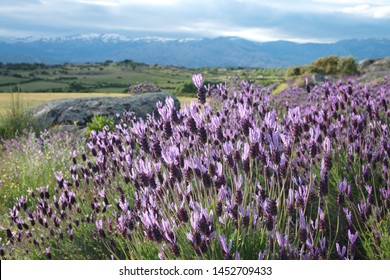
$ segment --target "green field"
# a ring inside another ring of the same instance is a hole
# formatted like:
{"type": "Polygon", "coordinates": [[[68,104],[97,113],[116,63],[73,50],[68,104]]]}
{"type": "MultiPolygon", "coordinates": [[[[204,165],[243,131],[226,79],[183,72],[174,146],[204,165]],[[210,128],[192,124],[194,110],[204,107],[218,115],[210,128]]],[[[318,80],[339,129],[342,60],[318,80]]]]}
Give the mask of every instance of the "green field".
{"type": "Polygon", "coordinates": [[[267,85],[279,82],[284,82],[284,78],[286,69],[225,68],[212,68],[190,69],[179,67],[142,64],[128,60],[121,62],[108,61],[103,63],[88,64],[74,64],[52,65],[19,63],[19,64],[0,64],[0,114],[4,114],[12,104],[12,93],[20,93],[18,97],[21,105],[27,109],[45,102],[58,99],[97,96],[123,96],[128,93],[128,86],[145,83],[155,85],[159,90],[171,93],[177,96],[182,104],[196,99],[196,89],[193,84],[191,78],[194,73],[202,73],[206,84],[224,83],[233,78],[241,80],[251,80],[256,83],[267,85]]]}
{"type": "Polygon", "coordinates": [[[286,69],[266,69],[244,68],[213,68],[189,69],[180,67],[140,64],[128,60],[121,62],[114,62],[108,61],[103,63],[87,64],[74,64],[54,65],[32,64],[21,63],[19,64],[0,64],[0,92],[74,92],[123,93],[127,92],[129,85],[146,82],[155,84],[161,90],[177,94],[183,94],[183,86],[191,84],[191,76],[195,73],[202,73],[205,80],[210,83],[226,82],[229,78],[234,77],[244,80],[252,80],[257,83],[268,85],[277,82],[283,82],[286,69]]]}

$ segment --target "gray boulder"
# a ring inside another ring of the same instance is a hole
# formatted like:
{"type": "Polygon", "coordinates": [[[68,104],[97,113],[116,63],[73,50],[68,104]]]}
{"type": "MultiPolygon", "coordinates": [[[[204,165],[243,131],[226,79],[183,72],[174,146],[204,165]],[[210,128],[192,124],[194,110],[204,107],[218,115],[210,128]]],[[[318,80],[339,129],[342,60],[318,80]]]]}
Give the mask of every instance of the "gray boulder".
{"type": "Polygon", "coordinates": [[[149,113],[158,116],[158,112],[156,108],[156,103],[159,101],[164,102],[166,97],[171,96],[174,100],[176,108],[180,108],[180,103],[176,97],[167,93],[146,93],[138,96],[118,97],[98,97],[66,99],[52,101],[38,106],[31,109],[31,113],[43,127],[47,128],[56,125],[76,124],[78,126],[85,127],[87,122],[88,122],[92,119],[94,115],[103,115],[111,117],[115,119],[117,114],[121,114],[125,112],[135,112],[136,117],[145,118],[149,113]]]}
{"type": "Polygon", "coordinates": [[[322,83],[325,82],[325,78],[326,79],[324,75],[316,73],[314,74],[313,74],[311,78],[312,78],[312,82],[317,85],[322,83]]]}
{"type": "Polygon", "coordinates": [[[358,78],[358,81],[363,82],[370,82],[374,80],[379,80],[387,78],[387,79],[390,78],[390,57],[384,57],[386,58],[378,59],[373,59],[361,61],[359,64],[359,71],[360,71],[362,75],[358,78]]]}

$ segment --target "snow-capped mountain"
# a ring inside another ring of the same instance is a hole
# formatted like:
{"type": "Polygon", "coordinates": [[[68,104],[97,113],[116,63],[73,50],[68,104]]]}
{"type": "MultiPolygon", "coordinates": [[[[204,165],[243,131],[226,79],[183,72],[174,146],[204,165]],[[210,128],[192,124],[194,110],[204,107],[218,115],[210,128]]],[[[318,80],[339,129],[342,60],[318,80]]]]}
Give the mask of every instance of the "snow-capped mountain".
{"type": "Polygon", "coordinates": [[[59,63],[69,63],[102,62],[108,60],[120,61],[127,59],[152,64],[172,65],[190,67],[225,66],[258,67],[284,67],[307,64],[321,56],[334,55],[347,56],[352,54],[357,60],[390,56],[390,39],[347,40],[329,44],[313,43],[307,43],[303,44],[284,41],[280,41],[260,43],[237,38],[225,37],[199,39],[195,38],[140,37],[131,37],[115,34],[103,34],[91,33],[64,37],[46,38],[29,37],[25,38],[0,38],[0,62],[7,63],[21,62],[54,64],[59,63]]]}

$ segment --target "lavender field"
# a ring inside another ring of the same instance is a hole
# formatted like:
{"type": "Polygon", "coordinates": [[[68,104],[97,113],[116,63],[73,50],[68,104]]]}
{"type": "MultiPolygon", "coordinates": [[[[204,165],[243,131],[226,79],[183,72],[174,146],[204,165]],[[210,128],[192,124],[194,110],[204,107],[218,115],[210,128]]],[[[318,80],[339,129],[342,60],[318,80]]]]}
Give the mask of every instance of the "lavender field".
{"type": "Polygon", "coordinates": [[[157,104],[160,118],[136,119],[132,113],[122,114],[115,130],[93,131],[85,141],[67,133],[44,132],[38,137],[31,133],[15,139],[4,141],[0,167],[4,175],[0,179],[1,214],[0,247],[1,259],[269,259],[390,259],[390,130],[390,81],[362,84],[349,80],[326,82],[319,86],[287,89],[275,96],[271,94],[273,88],[259,86],[245,81],[213,87],[204,85],[201,74],[192,76],[198,91],[198,100],[176,111],[172,99],[166,99],[165,104],[157,104]]]}

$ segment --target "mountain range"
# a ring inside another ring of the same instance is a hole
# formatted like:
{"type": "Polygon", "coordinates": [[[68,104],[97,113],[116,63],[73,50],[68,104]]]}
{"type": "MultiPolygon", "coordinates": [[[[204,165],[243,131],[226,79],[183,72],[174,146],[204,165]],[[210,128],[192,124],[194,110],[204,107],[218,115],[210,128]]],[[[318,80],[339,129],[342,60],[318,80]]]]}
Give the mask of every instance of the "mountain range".
{"type": "Polygon", "coordinates": [[[181,66],[190,68],[207,67],[262,67],[266,68],[287,67],[308,64],[320,57],[331,55],[345,56],[352,55],[359,61],[366,59],[386,57],[390,56],[390,39],[355,39],[339,41],[334,43],[298,43],[286,41],[262,42],[256,42],[234,37],[224,37],[197,39],[178,39],[155,37],[132,38],[115,34],[87,34],[64,37],[52,38],[35,38],[31,37],[19,39],[9,38],[0,38],[0,63],[36,63],[55,64],[70,63],[103,62],[108,60],[119,61],[128,59],[142,63],[181,66]]]}

